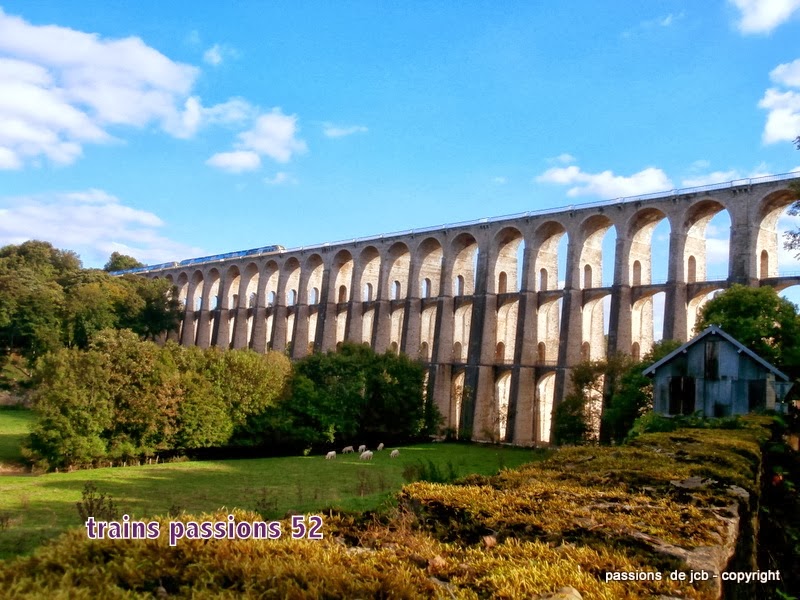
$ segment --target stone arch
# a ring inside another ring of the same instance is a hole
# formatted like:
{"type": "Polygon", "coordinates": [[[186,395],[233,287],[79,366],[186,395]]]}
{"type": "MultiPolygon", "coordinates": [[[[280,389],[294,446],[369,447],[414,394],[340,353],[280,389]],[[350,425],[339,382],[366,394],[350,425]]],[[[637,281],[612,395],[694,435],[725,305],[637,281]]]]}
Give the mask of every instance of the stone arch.
{"type": "Polygon", "coordinates": [[[438,239],[430,237],[422,241],[416,252],[419,269],[418,283],[419,287],[418,297],[423,297],[422,292],[427,282],[428,295],[424,297],[437,297],[440,293],[440,286],[442,277],[443,249],[438,239]]]}
{"type": "MultiPolygon", "coordinates": [[[[489,290],[497,294],[515,293],[519,291],[520,277],[523,272],[523,265],[519,264],[520,257],[524,255],[525,242],[522,233],[515,227],[505,227],[496,234],[492,242],[492,249],[490,253],[492,260],[490,271],[494,289],[489,290]]],[[[519,296],[513,296],[502,301],[498,300],[496,315],[495,362],[503,363],[512,360],[515,355],[516,349],[519,303],[519,296]]],[[[522,286],[527,286],[528,281],[521,281],[522,286]]]]}
{"type": "Polygon", "coordinates": [[[703,287],[693,296],[688,298],[687,307],[687,324],[686,339],[691,339],[695,334],[695,330],[700,312],[705,303],[723,290],[710,284],[703,287]]]}
{"type": "Polygon", "coordinates": [[[264,306],[275,306],[278,300],[277,296],[279,291],[280,269],[275,261],[268,261],[265,266],[263,271],[264,291],[263,295],[264,301],[264,306]]]}
{"type": "Polygon", "coordinates": [[[591,350],[589,342],[584,341],[581,347],[581,361],[588,361],[592,358],[591,354],[591,350]]]}
{"type": "Polygon", "coordinates": [[[544,374],[537,382],[536,387],[536,404],[537,408],[536,421],[536,428],[537,440],[541,443],[547,444],[550,443],[551,435],[552,417],[554,405],[556,376],[553,372],[544,374]]]}
{"type": "Polygon", "coordinates": [[[583,270],[583,286],[582,284],[583,289],[589,289],[596,286],[593,285],[592,270],[592,266],[589,264],[585,264],[583,270]]]}
{"type": "Polygon", "coordinates": [[[251,262],[246,266],[242,275],[241,290],[243,308],[253,309],[257,306],[259,282],[259,270],[256,264],[251,262]]]}
{"type": "Polygon", "coordinates": [[[203,294],[203,307],[208,306],[207,317],[207,328],[202,327],[202,322],[203,318],[201,314],[201,325],[198,329],[198,340],[197,345],[205,349],[210,346],[217,345],[217,335],[219,328],[219,319],[221,288],[221,274],[217,268],[212,268],[208,272],[205,278],[203,294]]]}
{"type": "MultiPolygon", "coordinates": [[[[669,227],[669,220],[664,212],[656,208],[650,207],[636,212],[629,221],[627,236],[630,241],[627,258],[628,270],[628,282],[632,285],[646,285],[652,283],[653,263],[653,245],[656,241],[653,234],[657,227],[661,230],[659,226],[663,221],[669,227]]],[[[668,258],[665,254],[662,260],[666,263],[668,258]]],[[[667,272],[667,265],[663,264],[663,271],[667,272]]]]}
{"type": "Polygon", "coordinates": [[[472,234],[464,232],[457,235],[450,244],[450,255],[453,257],[451,267],[452,276],[454,281],[455,289],[454,291],[456,296],[472,296],[475,291],[475,284],[477,275],[476,271],[476,267],[479,251],[478,243],[472,234]]]}
{"type": "Polygon", "coordinates": [[[242,275],[241,290],[243,298],[241,304],[247,309],[245,313],[246,325],[244,328],[244,340],[239,333],[235,333],[238,339],[235,343],[251,348],[254,348],[254,342],[253,335],[256,317],[255,310],[258,305],[259,273],[258,267],[255,263],[251,262],[245,268],[242,275]]]}
{"type": "Polygon", "coordinates": [[[295,257],[291,257],[283,265],[283,283],[285,291],[283,301],[288,309],[283,323],[276,323],[276,328],[279,324],[283,329],[280,336],[276,335],[274,341],[274,349],[280,351],[285,351],[291,355],[293,346],[297,308],[296,306],[300,299],[299,296],[301,273],[302,269],[299,260],[295,257]],[[285,343],[281,344],[285,338],[285,343]]]}
{"type": "Polygon", "coordinates": [[[597,297],[587,301],[584,303],[582,313],[582,356],[585,348],[587,352],[591,349],[590,356],[590,360],[599,360],[605,358],[606,354],[605,331],[605,316],[606,308],[610,300],[610,294],[606,294],[601,297],[597,297]]]}
{"type": "Polygon", "coordinates": [[[464,295],[465,285],[465,279],[463,275],[460,274],[456,276],[454,284],[454,296],[459,297],[464,295]]]}
{"type": "Polygon", "coordinates": [[[361,291],[361,300],[365,302],[370,302],[375,300],[379,284],[381,261],[381,256],[377,249],[373,246],[368,246],[362,250],[359,256],[359,267],[360,273],[359,288],[361,291]]]}
{"type": "Polygon", "coordinates": [[[196,270],[192,277],[192,283],[190,289],[191,301],[190,305],[192,311],[201,311],[204,307],[205,277],[201,270],[196,270]]]}
{"type": "Polygon", "coordinates": [[[432,284],[431,279],[426,277],[422,282],[420,298],[431,298],[431,290],[432,284]]]}
{"type": "Polygon", "coordinates": [[[177,295],[178,300],[181,306],[185,310],[187,307],[187,298],[189,291],[189,280],[187,275],[185,272],[181,272],[178,276],[175,284],[178,290],[177,295]]]}
{"type": "Polygon", "coordinates": [[[538,273],[538,285],[534,289],[541,292],[557,289],[559,281],[559,259],[561,251],[562,240],[566,240],[566,228],[560,223],[556,221],[548,221],[538,227],[535,232],[533,244],[534,252],[534,267],[533,272],[538,273]]]}
{"type": "Polygon", "coordinates": [[[636,345],[640,354],[649,352],[653,345],[655,340],[654,333],[653,294],[651,293],[641,297],[631,304],[631,337],[632,343],[636,345]]]}
{"type": "Polygon", "coordinates": [[[508,421],[511,390],[511,372],[505,371],[498,375],[495,382],[495,395],[492,414],[492,427],[498,441],[506,441],[508,436],[508,421]]]}
{"type": "Polygon", "coordinates": [[[508,277],[506,271],[500,271],[498,278],[498,283],[497,290],[498,294],[504,294],[508,292],[508,277]]]}
{"type": "Polygon", "coordinates": [[[238,309],[239,289],[241,282],[240,272],[237,265],[231,265],[228,269],[225,275],[223,287],[221,309],[238,309]]]}
{"type": "MultiPolygon", "coordinates": [[[[492,261],[490,268],[491,286],[490,292],[499,294],[519,292],[519,276],[522,272],[523,265],[519,264],[519,257],[525,246],[524,238],[521,232],[515,227],[505,227],[496,234],[493,240],[491,253],[492,261]]],[[[527,282],[522,285],[526,286],[527,282]]]]}
{"type": "Polygon", "coordinates": [[[543,342],[539,342],[537,345],[537,363],[541,364],[545,364],[547,361],[547,353],[546,344],[543,342]]]}
{"type": "Polygon", "coordinates": [[[203,307],[207,306],[209,311],[217,311],[220,307],[220,290],[221,276],[219,270],[215,268],[209,270],[206,278],[207,286],[204,285],[204,298],[203,307]]]}
{"type": "MultiPolygon", "coordinates": [[[[584,280],[583,284],[584,289],[602,287],[604,270],[603,242],[605,237],[610,234],[616,235],[616,228],[610,219],[602,213],[591,216],[584,220],[580,227],[582,242],[580,250],[579,264],[581,265],[581,271],[585,275],[588,271],[591,281],[588,282],[584,280]],[[587,272],[586,266],[591,267],[587,272]]],[[[613,260],[609,263],[613,265],[613,260]]]]}
{"type": "Polygon", "coordinates": [[[387,259],[389,263],[388,277],[388,281],[391,282],[390,299],[397,300],[405,298],[408,293],[409,275],[411,259],[411,255],[407,245],[401,242],[397,242],[390,247],[387,259]]]}
{"type": "Polygon", "coordinates": [[[466,383],[465,372],[462,368],[453,373],[451,381],[451,387],[449,419],[449,426],[455,430],[456,437],[460,437],[462,416],[462,410],[466,383]]]}
{"type": "Polygon", "coordinates": [[[221,302],[221,313],[219,317],[220,321],[218,328],[218,335],[215,343],[220,347],[233,347],[234,337],[234,333],[236,325],[237,313],[240,303],[240,290],[242,279],[238,265],[231,265],[227,270],[222,283],[221,302]]]}
{"type": "Polygon", "coordinates": [[[632,276],[631,285],[636,286],[642,285],[642,265],[640,260],[634,260],[632,267],[632,276]]]}
{"type": "Polygon", "coordinates": [[[306,296],[305,301],[310,306],[316,306],[322,301],[320,292],[322,288],[323,277],[324,273],[324,264],[321,256],[315,253],[308,257],[303,268],[303,275],[305,282],[303,287],[306,291],[306,296]]]}
{"type": "MultiPolygon", "coordinates": [[[[686,237],[682,260],[684,271],[683,280],[688,283],[707,281],[708,253],[707,229],[710,221],[718,214],[727,209],[716,200],[708,199],[703,199],[694,203],[686,210],[683,229],[686,233],[686,237]]],[[[725,243],[722,239],[715,241],[725,243]]]]}
{"type": "MultiPolygon", "coordinates": [[[[756,246],[753,252],[754,258],[758,260],[757,278],[761,279],[778,276],[778,250],[779,246],[778,221],[787,207],[793,204],[795,196],[790,190],[786,189],[771,193],[760,200],[757,212],[757,219],[758,233],[756,237],[756,246]]],[[[751,272],[756,272],[756,269],[751,269],[751,272]]]]}
{"type": "Polygon", "coordinates": [[[641,359],[641,351],[640,346],[638,342],[633,342],[631,349],[631,356],[634,361],[639,362],[641,359]]]}
{"type": "Polygon", "coordinates": [[[453,346],[453,362],[458,363],[464,362],[462,354],[463,348],[461,342],[456,341],[453,346]]]}
{"type": "Polygon", "coordinates": [[[330,296],[336,299],[337,303],[344,303],[349,301],[351,297],[351,292],[353,278],[354,262],[352,255],[348,250],[342,249],[334,257],[331,267],[331,271],[332,291],[336,292],[330,296]]]}

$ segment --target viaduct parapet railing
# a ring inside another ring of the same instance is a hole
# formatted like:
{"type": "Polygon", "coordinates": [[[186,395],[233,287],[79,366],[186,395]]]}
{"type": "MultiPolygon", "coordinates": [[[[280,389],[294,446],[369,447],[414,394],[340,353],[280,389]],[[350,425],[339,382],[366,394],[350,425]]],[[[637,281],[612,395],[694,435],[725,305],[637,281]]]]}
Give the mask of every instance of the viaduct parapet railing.
{"type": "Polygon", "coordinates": [[[477,439],[493,438],[520,444],[546,443],[550,437],[551,413],[568,389],[570,368],[582,360],[602,358],[612,351],[644,356],[655,340],[654,322],[663,323],[663,337],[684,341],[691,336],[699,309],[713,292],[735,283],[784,287],[800,284],[800,275],[778,273],[778,219],[794,198],[788,184],[800,177],[794,173],[635,197],[469,221],[299,248],[272,246],[137,269],[143,275],[170,279],[186,308],[182,326],[175,336],[182,344],[282,351],[297,359],[312,351],[327,351],[346,341],[368,344],[378,351],[401,351],[428,364],[428,390],[449,426],[477,439]],[[730,218],[727,275],[710,275],[706,243],[708,221],[724,210],[730,218]],[[654,228],[665,221],[669,228],[668,239],[653,239],[654,228]],[[615,236],[613,256],[602,255],[605,235],[615,236]],[[666,277],[653,278],[653,262],[662,260],[666,277]],[[613,281],[603,281],[603,264],[613,265],[613,281]]]}

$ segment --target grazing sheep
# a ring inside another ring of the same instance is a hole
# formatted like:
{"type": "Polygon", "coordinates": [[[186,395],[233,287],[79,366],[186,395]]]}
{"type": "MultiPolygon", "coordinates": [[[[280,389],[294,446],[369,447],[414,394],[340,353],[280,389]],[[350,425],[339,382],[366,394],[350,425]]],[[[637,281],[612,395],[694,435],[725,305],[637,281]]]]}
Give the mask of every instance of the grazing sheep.
{"type": "Polygon", "coordinates": [[[366,445],[363,445],[363,444],[359,446],[358,451],[360,453],[362,453],[366,451],[367,449],[366,445]]]}
{"type": "Polygon", "coordinates": [[[373,456],[373,452],[369,451],[364,451],[360,456],[360,460],[371,460],[373,456]]]}
{"type": "Polygon", "coordinates": [[[377,448],[377,451],[382,451],[384,448],[384,444],[382,443],[380,443],[377,448]]]}
{"type": "Polygon", "coordinates": [[[396,449],[392,451],[390,455],[390,458],[395,458],[399,457],[400,453],[401,452],[397,449],[396,449]]]}
{"type": "Polygon", "coordinates": [[[335,451],[332,451],[328,452],[325,458],[326,458],[326,460],[336,459],[336,453],[335,451]]]}
{"type": "Polygon", "coordinates": [[[342,454],[353,453],[355,452],[354,447],[352,446],[347,446],[342,450],[342,454]]]}

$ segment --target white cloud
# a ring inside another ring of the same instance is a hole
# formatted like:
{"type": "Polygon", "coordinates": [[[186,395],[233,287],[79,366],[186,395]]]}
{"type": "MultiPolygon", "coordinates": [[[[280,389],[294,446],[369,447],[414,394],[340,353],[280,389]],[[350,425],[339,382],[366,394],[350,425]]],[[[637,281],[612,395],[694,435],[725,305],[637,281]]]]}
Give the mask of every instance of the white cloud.
{"type": "Polygon", "coordinates": [[[324,123],[323,130],[324,135],[330,138],[336,138],[348,136],[358,133],[366,133],[369,129],[365,126],[360,125],[346,126],[339,126],[329,123],[324,123]]]}
{"type": "Polygon", "coordinates": [[[800,93],[793,91],[781,91],[775,88],[771,88],[766,91],[765,95],[759,103],[759,107],[768,110],[767,121],[762,136],[763,143],[768,144],[783,141],[790,141],[800,135],[800,93]]]}
{"type": "Polygon", "coordinates": [[[245,113],[251,118],[255,111],[239,98],[211,107],[204,107],[198,97],[190,94],[200,71],[195,66],[173,61],[138,38],[109,39],[57,25],[37,26],[0,10],[0,169],[17,169],[44,156],[56,164],[71,164],[81,156],[84,144],[109,142],[114,138],[110,128],[130,127],[143,128],[155,124],[173,137],[188,138],[208,123],[242,121],[245,113]]]}
{"type": "Polygon", "coordinates": [[[631,29],[627,30],[622,33],[622,37],[629,38],[638,33],[642,33],[660,27],[664,28],[671,26],[685,16],[684,12],[678,13],[671,13],[651,19],[639,22],[636,26],[631,29]]]}
{"type": "Polygon", "coordinates": [[[255,152],[251,151],[234,151],[215,154],[206,161],[207,165],[232,173],[240,173],[255,170],[259,168],[261,163],[259,155],[255,152]]]}
{"type": "Polygon", "coordinates": [[[229,46],[218,44],[214,44],[203,53],[203,61],[212,66],[218,66],[228,59],[238,57],[238,52],[229,46]]]}
{"type": "Polygon", "coordinates": [[[563,153],[555,157],[551,157],[547,159],[547,164],[570,164],[576,162],[577,159],[572,155],[568,153],[563,153]]]}
{"type": "Polygon", "coordinates": [[[740,12],[740,19],[736,26],[742,34],[767,34],[791,18],[794,13],[800,8],[800,0],[729,0],[740,12]]]}
{"type": "Polygon", "coordinates": [[[591,195],[607,198],[629,197],[649,193],[669,190],[674,187],[671,181],[661,169],[649,167],[628,177],[616,175],[609,170],[594,174],[583,172],[576,164],[566,167],[556,167],[549,169],[535,178],[537,182],[553,183],[572,186],[567,192],[568,196],[573,197],[591,195]]]}
{"type": "Polygon", "coordinates": [[[692,187],[697,187],[725,182],[742,178],[737,170],[730,170],[728,171],[716,171],[702,175],[698,175],[683,179],[680,185],[685,188],[692,187]]]}
{"type": "Polygon", "coordinates": [[[273,177],[268,177],[264,178],[264,182],[269,185],[296,184],[297,180],[289,174],[281,171],[276,173],[273,177]]]}
{"type": "Polygon", "coordinates": [[[503,176],[496,176],[492,178],[492,182],[499,185],[503,185],[507,183],[507,178],[503,176]]]}
{"type": "Polygon", "coordinates": [[[31,239],[45,240],[57,247],[77,251],[87,267],[98,267],[103,265],[114,250],[128,254],[145,263],[157,263],[203,254],[202,249],[188,246],[164,237],[157,231],[165,226],[164,222],[154,213],[133,208],[124,204],[116,197],[102,190],[91,189],[83,191],[21,197],[0,198],[0,245],[18,244],[31,239]]]}
{"type": "Polygon", "coordinates": [[[217,66],[222,63],[223,59],[221,51],[219,44],[214,44],[213,46],[205,51],[203,55],[203,60],[210,65],[217,66]]]}
{"type": "Polygon", "coordinates": [[[294,154],[304,153],[307,149],[306,142],[295,137],[298,131],[296,115],[284,115],[280,108],[275,108],[269,113],[260,115],[256,120],[253,128],[238,135],[239,142],[236,146],[242,150],[251,150],[261,155],[265,155],[280,163],[287,163],[294,154]]]}
{"type": "Polygon", "coordinates": [[[770,79],[777,84],[792,87],[800,87],[800,59],[796,59],[790,63],[781,64],[774,68],[770,73],[770,79]]]}

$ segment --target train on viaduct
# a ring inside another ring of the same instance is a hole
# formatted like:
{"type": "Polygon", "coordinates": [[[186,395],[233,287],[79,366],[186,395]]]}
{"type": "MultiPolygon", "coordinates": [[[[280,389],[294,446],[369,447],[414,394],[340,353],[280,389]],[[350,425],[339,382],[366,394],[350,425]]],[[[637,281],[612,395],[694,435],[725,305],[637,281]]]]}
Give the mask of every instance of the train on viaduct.
{"type": "Polygon", "coordinates": [[[654,296],[663,292],[663,337],[684,341],[692,336],[697,312],[710,293],[736,283],[781,289],[800,283],[800,277],[779,276],[777,220],[795,198],[788,185],[800,175],[793,173],[670,192],[518,214],[291,249],[273,246],[134,269],[145,276],[166,278],[174,284],[186,310],[180,329],[171,336],[182,344],[281,351],[298,360],[310,352],[328,351],[345,341],[367,344],[377,351],[395,350],[426,363],[428,393],[443,415],[446,425],[473,439],[494,439],[527,446],[549,442],[553,407],[566,393],[570,368],[584,359],[598,359],[618,351],[642,357],[654,343],[654,296]],[[729,214],[728,276],[708,278],[706,226],[722,210],[729,214]],[[664,221],[668,226],[666,281],[653,281],[653,230],[664,221]],[[617,234],[613,256],[604,256],[602,239],[610,229],[617,234]],[[603,283],[603,261],[613,261],[613,281],[603,283]]]}

